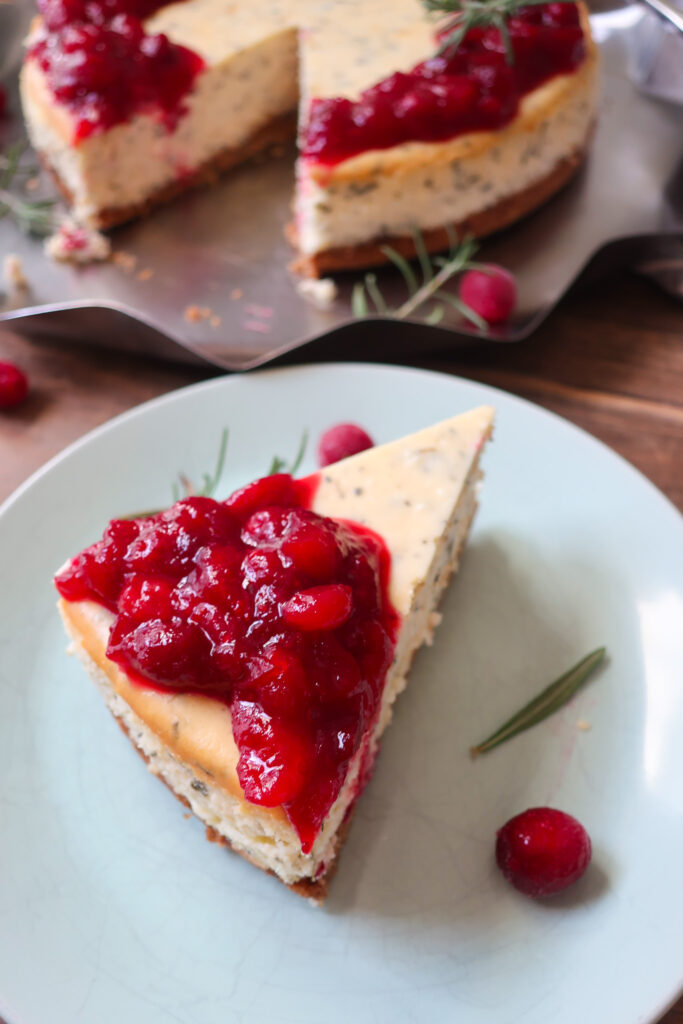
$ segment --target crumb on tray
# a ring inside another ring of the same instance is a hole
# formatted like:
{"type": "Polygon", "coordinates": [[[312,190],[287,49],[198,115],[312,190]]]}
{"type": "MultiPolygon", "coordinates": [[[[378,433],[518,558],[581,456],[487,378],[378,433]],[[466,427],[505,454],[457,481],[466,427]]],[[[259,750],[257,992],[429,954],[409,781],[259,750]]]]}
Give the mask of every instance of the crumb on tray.
{"type": "Polygon", "coordinates": [[[305,299],[321,309],[330,309],[337,297],[338,291],[336,284],[331,278],[323,278],[321,279],[302,279],[298,281],[296,286],[299,294],[305,299]]]}
{"type": "Polygon", "coordinates": [[[71,218],[65,218],[54,234],[47,238],[44,244],[44,251],[47,256],[55,261],[77,263],[82,264],[107,260],[111,253],[111,244],[108,238],[98,231],[79,224],[71,218]]]}
{"type": "Polygon", "coordinates": [[[6,288],[9,292],[20,290],[24,290],[28,288],[28,282],[24,272],[23,263],[20,257],[12,252],[4,256],[3,269],[3,276],[6,288]]]}

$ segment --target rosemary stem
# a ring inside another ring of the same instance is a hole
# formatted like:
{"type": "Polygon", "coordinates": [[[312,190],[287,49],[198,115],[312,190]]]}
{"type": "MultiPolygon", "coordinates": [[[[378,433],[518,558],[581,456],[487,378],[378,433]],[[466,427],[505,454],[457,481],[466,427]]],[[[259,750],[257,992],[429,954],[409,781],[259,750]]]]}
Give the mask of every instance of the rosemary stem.
{"type": "Polygon", "coordinates": [[[400,319],[408,316],[424,302],[436,293],[442,285],[446,283],[453,275],[454,271],[452,263],[447,263],[442,267],[432,279],[424,284],[405,302],[400,306],[396,312],[396,317],[400,319]]]}

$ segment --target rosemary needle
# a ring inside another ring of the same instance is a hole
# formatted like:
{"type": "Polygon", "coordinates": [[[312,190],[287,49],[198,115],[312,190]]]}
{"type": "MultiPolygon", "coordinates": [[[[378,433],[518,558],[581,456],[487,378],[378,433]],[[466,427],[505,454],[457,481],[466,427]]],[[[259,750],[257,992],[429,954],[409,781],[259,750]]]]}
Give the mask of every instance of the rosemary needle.
{"type": "Polygon", "coordinates": [[[469,750],[473,758],[494,748],[511,738],[544,720],[567,703],[603,659],[606,652],[606,647],[600,647],[589,654],[548,686],[539,694],[486,739],[469,750]]]}

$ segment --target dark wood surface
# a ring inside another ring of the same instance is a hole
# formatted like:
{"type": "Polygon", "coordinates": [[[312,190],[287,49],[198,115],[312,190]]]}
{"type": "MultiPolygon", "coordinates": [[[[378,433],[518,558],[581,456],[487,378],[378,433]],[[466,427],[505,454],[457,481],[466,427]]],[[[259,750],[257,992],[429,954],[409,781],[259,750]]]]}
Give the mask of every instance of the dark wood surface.
{"type": "MultiPolygon", "coordinates": [[[[483,381],[525,397],[560,414],[595,435],[639,468],[683,511],[683,306],[645,281],[625,272],[571,293],[531,341],[512,346],[490,345],[403,361],[483,381]]],[[[24,406],[11,413],[0,413],[0,502],[46,460],[92,428],[136,404],[207,376],[205,372],[94,350],[38,346],[0,330],[0,360],[13,360],[31,376],[32,394],[24,406]]],[[[683,998],[663,1019],[666,1024],[683,1024],[683,998]]]]}

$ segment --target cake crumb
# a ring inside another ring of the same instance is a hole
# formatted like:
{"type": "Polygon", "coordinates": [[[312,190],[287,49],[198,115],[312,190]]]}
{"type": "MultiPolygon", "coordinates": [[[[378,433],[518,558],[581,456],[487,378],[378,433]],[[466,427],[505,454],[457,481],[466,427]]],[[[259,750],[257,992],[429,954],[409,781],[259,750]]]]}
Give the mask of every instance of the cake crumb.
{"type": "Polygon", "coordinates": [[[184,314],[185,320],[189,323],[197,323],[201,321],[201,313],[199,307],[195,305],[188,305],[185,310],[184,314]]]}
{"type": "Polygon", "coordinates": [[[28,282],[24,272],[23,263],[20,257],[13,253],[9,253],[4,257],[3,268],[3,274],[5,285],[8,291],[13,291],[26,290],[28,287],[28,282]]]}
{"type": "Polygon", "coordinates": [[[137,263],[137,258],[134,254],[121,250],[117,250],[112,255],[111,259],[114,264],[122,268],[125,272],[130,273],[134,270],[137,263]]]}
{"type": "MultiPolygon", "coordinates": [[[[211,321],[213,317],[213,312],[210,306],[198,306],[193,304],[186,307],[184,316],[187,322],[194,323],[198,323],[204,321],[211,321]]],[[[220,318],[218,318],[219,324],[220,322],[220,318]]],[[[213,324],[212,324],[212,326],[218,326],[213,324]]]]}
{"type": "Polygon", "coordinates": [[[231,299],[237,301],[243,297],[243,293],[242,289],[238,288],[234,288],[231,293],[231,299]]]}
{"type": "Polygon", "coordinates": [[[443,618],[442,613],[435,611],[429,615],[427,631],[424,641],[425,645],[429,647],[432,646],[434,638],[434,633],[436,629],[440,624],[443,618]]]}
{"type": "Polygon", "coordinates": [[[297,282],[297,292],[305,299],[321,309],[330,309],[338,296],[338,288],[334,281],[330,278],[323,278],[321,279],[302,279],[297,282]]]}
{"type": "Polygon", "coordinates": [[[577,729],[584,732],[590,731],[592,727],[590,723],[587,720],[579,719],[576,724],[577,729]]]}
{"type": "Polygon", "coordinates": [[[103,261],[109,259],[111,252],[111,244],[108,238],[98,231],[81,225],[71,218],[66,217],[59,226],[56,232],[47,239],[44,244],[44,252],[50,259],[60,262],[68,262],[80,264],[103,261]]]}
{"type": "Polygon", "coordinates": [[[144,282],[149,280],[153,277],[155,272],[153,268],[147,267],[138,272],[136,276],[138,281],[144,282]]]}
{"type": "Polygon", "coordinates": [[[216,328],[220,326],[222,322],[221,316],[215,315],[210,318],[210,325],[212,328],[216,328]]]}
{"type": "Polygon", "coordinates": [[[39,176],[32,176],[26,180],[24,188],[28,192],[32,192],[36,191],[39,187],[41,182],[39,176]]]}

